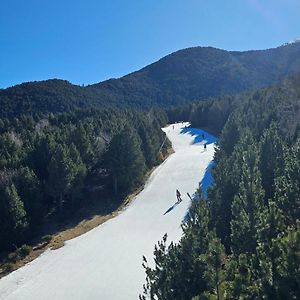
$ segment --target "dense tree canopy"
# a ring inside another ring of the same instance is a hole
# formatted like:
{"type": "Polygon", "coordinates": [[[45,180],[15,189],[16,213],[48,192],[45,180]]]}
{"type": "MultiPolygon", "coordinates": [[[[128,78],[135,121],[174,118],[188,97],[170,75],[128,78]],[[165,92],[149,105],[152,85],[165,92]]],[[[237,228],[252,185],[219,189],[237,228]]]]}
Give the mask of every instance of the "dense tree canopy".
{"type": "Polygon", "coordinates": [[[201,199],[201,191],[193,203],[190,211],[191,217],[183,227],[184,235],[178,245],[167,245],[165,237],[154,250],[155,264],[154,268],[149,267],[145,257],[144,262],[147,278],[141,299],[198,299],[299,299],[300,291],[300,221],[300,188],[299,114],[300,92],[299,87],[300,75],[287,81],[276,87],[231,97],[219,98],[203,104],[195,104],[169,111],[170,118],[180,118],[184,115],[188,115],[193,124],[200,124],[217,133],[224,124],[215,153],[215,166],[213,170],[214,183],[209,190],[207,201],[201,199]],[[229,113],[218,114],[223,108],[229,113]],[[213,120],[214,111],[218,113],[213,120]]]}
{"type": "Polygon", "coordinates": [[[162,147],[165,137],[160,127],[170,121],[188,120],[196,127],[201,127],[219,135],[213,172],[214,183],[208,193],[208,200],[203,200],[200,190],[190,210],[187,221],[183,226],[184,234],[179,244],[168,244],[166,235],[154,249],[155,267],[149,267],[145,257],[144,262],[147,278],[141,299],[196,299],[298,299],[300,291],[300,225],[299,221],[300,191],[300,74],[296,75],[271,88],[254,89],[272,84],[300,70],[300,43],[263,51],[231,52],[218,49],[197,47],[176,52],[141,70],[121,78],[86,87],[75,86],[63,80],[54,80],[26,83],[0,91],[0,252],[11,250],[35,237],[45,217],[51,215],[64,220],[89,201],[89,195],[95,190],[102,196],[97,198],[100,203],[105,195],[112,201],[120,200],[141,183],[147,170],[158,164],[160,155],[166,153],[168,142],[162,147]],[[167,112],[156,109],[152,106],[166,107],[167,112]]]}
{"type": "MultiPolygon", "coordinates": [[[[51,214],[65,220],[77,210],[89,202],[89,195],[96,189],[99,194],[99,201],[105,197],[119,201],[142,182],[146,171],[159,163],[159,150],[164,140],[164,135],[160,129],[166,122],[166,114],[161,111],[140,112],[132,110],[104,109],[100,110],[92,109],[90,110],[79,110],[67,113],[44,115],[36,115],[0,120],[0,223],[0,252],[13,249],[22,243],[31,239],[38,231],[45,216],[51,214]],[[114,191],[114,182],[117,187],[114,191]]],[[[169,144],[165,144],[161,152],[166,151],[169,144]]]]}
{"type": "MultiPolygon", "coordinates": [[[[176,106],[186,104],[198,99],[204,100],[213,97],[235,94],[244,91],[251,90],[272,85],[286,77],[300,71],[300,42],[272,49],[240,52],[234,51],[227,51],[210,47],[196,47],[177,51],[142,69],[118,79],[112,79],[96,84],[84,87],[73,85],[67,81],[58,79],[25,83],[0,91],[0,118],[28,114],[72,111],[75,109],[90,108],[94,107],[101,108],[105,107],[150,108],[154,106],[165,107],[176,106]]],[[[218,118],[227,113],[220,110],[218,114],[218,118]]],[[[212,120],[207,115],[207,121],[212,120]]]]}

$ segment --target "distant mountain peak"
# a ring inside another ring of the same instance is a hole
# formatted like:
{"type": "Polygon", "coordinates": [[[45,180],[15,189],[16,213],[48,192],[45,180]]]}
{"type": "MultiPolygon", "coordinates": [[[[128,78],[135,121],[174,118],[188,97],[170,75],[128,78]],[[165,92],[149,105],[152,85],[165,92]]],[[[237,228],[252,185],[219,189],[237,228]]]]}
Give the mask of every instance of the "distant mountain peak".
{"type": "Polygon", "coordinates": [[[300,39],[296,39],[294,44],[260,51],[229,51],[208,47],[197,47],[180,50],[164,57],[140,70],[118,79],[113,79],[84,87],[78,86],[60,79],[55,79],[37,82],[25,83],[8,89],[0,90],[0,118],[7,118],[34,113],[65,112],[83,108],[88,109],[94,107],[119,107],[150,108],[155,106],[166,107],[178,105],[183,105],[192,101],[201,100],[226,95],[231,95],[272,85],[288,76],[300,71],[300,39]]]}
{"type": "Polygon", "coordinates": [[[282,45],[284,46],[293,44],[298,43],[300,43],[300,37],[297,37],[297,38],[288,42],[282,45]]]}

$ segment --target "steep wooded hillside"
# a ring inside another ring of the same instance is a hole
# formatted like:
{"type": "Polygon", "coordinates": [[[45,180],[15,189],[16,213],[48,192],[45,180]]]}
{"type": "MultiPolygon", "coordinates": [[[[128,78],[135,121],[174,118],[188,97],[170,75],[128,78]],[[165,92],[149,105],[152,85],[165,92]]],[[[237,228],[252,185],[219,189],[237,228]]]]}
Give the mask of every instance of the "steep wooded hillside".
{"type": "Polygon", "coordinates": [[[182,105],[197,99],[201,100],[217,96],[235,94],[243,91],[255,89],[271,85],[290,75],[300,71],[300,42],[272,49],[256,51],[236,52],[222,50],[209,47],[198,47],[181,50],[169,55],[154,63],[138,71],[118,79],[113,79],[85,87],[76,86],[66,81],[60,80],[50,80],[38,82],[25,83],[8,89],[0,90],[0,100],[1,112],[0,117],[9,117],[24,114],[56,112],[64,112],[79,108],[117,106],[125,107],[146,108],[152,106],[168,107],[174,105],[182,105]]]}

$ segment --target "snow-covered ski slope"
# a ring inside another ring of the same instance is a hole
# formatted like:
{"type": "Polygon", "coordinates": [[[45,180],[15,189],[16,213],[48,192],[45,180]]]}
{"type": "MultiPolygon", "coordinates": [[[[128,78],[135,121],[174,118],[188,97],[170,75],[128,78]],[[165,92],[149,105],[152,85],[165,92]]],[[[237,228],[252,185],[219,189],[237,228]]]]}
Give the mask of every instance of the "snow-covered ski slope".
{"type": "Polygon", "coordinates": [[[206,152],[203,146],[203,131],[195,129],[185,128],[186,123],[180,124],[171,125],[163,129],[167,134],[172,143],[175,152],[161,165],[155,170],[147,182],[145,188],[130,205],[127,209],[114,218],[85,234],[67,242],[65,246],[57,250],[48,250],[37,259],[0,280],[0,299],[13,300],[72,300],[97,300],[131,300],[138,299],[138,295],[142,292],[142,286],[145,280],[145,274],[142,265],[142,254],[150,260],[153,255],[154,246],[162,237],[167,232],[169,241],[178,241],[182,235],[181,224],[191,202],[186,193],[193,194],[199,185],[213,156],[215,138],[205,133],[205,139],[208,144],[206,152]],[[181,192],[183,201],[176,206],[176,188],[181,192]]]}

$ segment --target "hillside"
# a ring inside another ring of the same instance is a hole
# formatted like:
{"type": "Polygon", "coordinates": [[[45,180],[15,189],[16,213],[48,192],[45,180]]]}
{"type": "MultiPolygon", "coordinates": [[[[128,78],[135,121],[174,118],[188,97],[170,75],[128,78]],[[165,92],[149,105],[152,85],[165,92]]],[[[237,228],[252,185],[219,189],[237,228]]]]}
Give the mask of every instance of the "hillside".
{"type": "Polygon", "coordinates": [[[192,125],[201,124],[214,129],[221,128],[214,158],[214,165],[212,171],[213,183],[208,190],[206,199],[200,193],[190,208],[187,220],[183,227],[184,234],[179,243],[168,246],[165,239],[157,243],[154,249],[155,266],[146,261],[152,256],[147,256],[144,260],[145,273],[147,277],[144,286],[144,292],[139,299],[190,299],[194,300],[211,299],[299,299],[300,251],[300,131],[300,78],[298,74],[276,86],[234,96],[220,97],[188,106],[180,111],[186,115],[191,114],[192,125]]]}
{"type": "Polygon", "coordinates": [[[212,48],[206,48],[198,47],[181,50],[169,55],[137,72],[128,75],[120,79],[110,80],[94,85],[87,87],[87,89],[94,89],[101,99],[105,99],[109,97],[110,101],[137,106],[147,106],[152,104],[164,106],[181,104],[197,99],[204,99],[221,95],[238,93],[242,91],[249,90],[271,85],[277,82],[283,78],[300,70],[300,44],[293,44],[293,45],[258,51],[233,52],[212,48]]]}
{"type": "MultiPolygon", "coordinates": [[[[63,248],[47,252],[32,263],[0,280],[0,300],[11,300],[26,299],[35,300],[40,299],[47,300],[51,299],[62,300],[75,299],[79,300],[86,299],[93,300],[100,299],[111,300],[115,299],[130,300],[138,299],[138,295],[142,290],[142,285],[145,277],[141,263],[143,254],[149,256],[153,253],[153,246],[166,232],[172,241],[177,242],[182,235],[181,222],[185,215],[191,202],[186,193],[194,191],[198,185],[198,180],[205,176],[205,171],[214,154],[214,144],[209,144],[206,152],[198,151],[203,149],[202,143],[193,144],[196,135],[200,136],[205,132],[195,129],[189,129],[182,134],[185,124],[179,124],[167,127],[164,130],[172,142],[175,151],[170,158],[153,172],[142,192],[138,194],[130,206],[116,217],[86,234],[67,242],[63,248]],[[176,204],[175,187],[182,191],[182,202],[176,204]]],[[[213,140],[212,135],[209,140],[213,140]]]]}
{"type": "Polygon", "coordinates": [[[44,113],[53,112],[62,112],[74,110],[76,108],[80,108],[87,107],[93,104],[92,97],[88,98],[88,93],[80,86],[73,85],[67,81],[55,79],[51,80],[24,83],[13,87],[2,90],[0,90],[0,102],[1,108],[0,117],[7,117],[16,116],[22,114],[44,113]]]}
{"type": "Polygon", "coordinates": [[[4,90],[0,90],[0,100],[1,112],[0,117],[8,117],[23,114],[71,111],[76,108],[91,107],[116,106],[141,108],[155,105],[164,107],[183,104],[197,99],[201,100],[217,96],[237,93],[271,85],[296,72],[300,72],[300,42],[272,49],[255,51],[237,52],[228,51],[212,48],[197,47],[181,50],[169,55],[154,63],[138,71],[118,79],[111,79],[97,84],[84,87],[77,86],[63,80],[51,80],[21,84],[4,90]]]}
{"type": "Polygon", "coordinates": [[[188,120],[196,127],[204,128],[219,135],[230,115],[234,111],[247,112],[247,123],[253,123],[258,131],[272,121],[278,122],[281,131],[285,134],[292,136],[296,134],[299,129],[300,123],[300,72],[281,81],[273,86],[245,92],[234,95],[228,95],[211,98],[206,101],[196,101],[187,105],[179,106],[168,110],[169,121],[174,122],[178,120],[188,120]]]}

